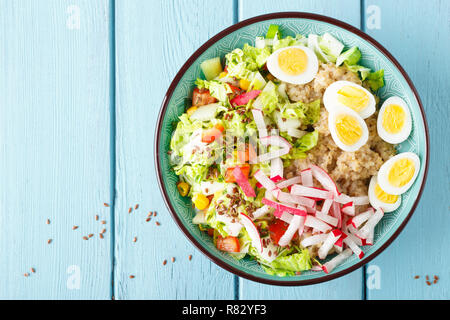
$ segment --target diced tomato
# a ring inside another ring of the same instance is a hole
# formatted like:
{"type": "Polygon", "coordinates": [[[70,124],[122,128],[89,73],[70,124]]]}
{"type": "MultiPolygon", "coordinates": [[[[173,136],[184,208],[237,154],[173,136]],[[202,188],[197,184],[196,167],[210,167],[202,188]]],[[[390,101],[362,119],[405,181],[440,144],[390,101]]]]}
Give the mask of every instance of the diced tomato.
{"type": "Polygon", "coordinates": [[[214,229],[213,228],[209,228],[207,231],[208,235],[212,237],[213,237],[214,233],[214,229]]]}
{"type": "Polygon", "coordinates": [[[238,146],[237,155],[239,163],[245,163],[249,161],[251,159],[256,159],[256,154],[255,150],[251,144],[245,144],[245,146],[243,149],[242,146],[238,146]]]}
{"type": "Polygon", "coordinates": [[[228,72],[227,66],[226,64],[223,70],[223,72],[228,72]]]}
{"type": "Polygon", "coordinates": [[[219,250],[229,252],[240,252],[240,245],[239,241],[237,237],[230,236],[224,237],[218,235],[216,242],[216,246],[219,250]]]}
{"type": "Polygon", "coordinates": [[[230,84],[228,84],[230,88],[233,92],[234,95],[238,95],[243,91],[238,87],[234,86],[230,84]]]}
{"type": "Polygon", "coordinates": [[[209,90],[205,89],[201,89],[195,88],[193,91],[192,101],[192,105],[194,106],[198,106],[207,105],[213,103],[217,101],[217,99],[211,96],[209,90]]]}
{"type": "MultiPolygon", "coordinates": [[[[231,167],[227,169],[225,177],[225,181],[228,183],[232,183],[236,182],[236,180],[233,174],[233,171],[235,167],[231,167]]],[[[241,165],[240,167],[243,174],[248,178],[250,171],[250,165],[241,165]]]]}
{"type": "MultiPolygon", "coordinates": [[[[275,244],[279,244],[278,243],[280,239],[284,234],[288,228],[289,224],[279,219],[275,219],[270,225],[269,223],[269,231],[270,237],[275,244]]],[[[297,232],[294,237],[294,239],[298,236],[297,232]]]]}
{"type": "Polygon", "coordinates": [[[230,101],[230,104],[234,107],[245,105],[251,100],[257,98],[258,96],[261,92],[261,90],[254,90],[247,92],[237,96],[230,101]]]}
{"type": "Polygon", "coordinates": [[[224,129],[223,125],[219,124],[216,124],[213,128],[205,130],[203,130],[202,135],[202,142],[207,143],[211,143],[221,136],[224,129]]]}

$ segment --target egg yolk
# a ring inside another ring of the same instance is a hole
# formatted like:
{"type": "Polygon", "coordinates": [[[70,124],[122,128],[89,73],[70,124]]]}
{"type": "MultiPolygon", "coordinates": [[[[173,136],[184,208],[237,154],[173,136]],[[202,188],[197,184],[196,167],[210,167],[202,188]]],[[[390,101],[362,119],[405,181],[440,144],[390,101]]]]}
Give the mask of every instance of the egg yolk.
{"type": "Polygon", "coordinates": [[[382,126],[388,133],[392,134],[396,134],[400,132],[404,125],[406,116],[404,109],[400,106],[395,104],[387,105],[382,116],[382,126]]]}
{"type": "Polygon", "coordinates": [[[357,119],[353,116],[344,114],[345,115],[340,115],[336,118],[335,122],[335,126],[338,138],[346,145],[354,145],[357,141],[361,139],[363,132],[362,128],[357,119]]]}
{"type": "Polygon", "coordinates": [[[281,70],[287,74],[293,76],[301,74],[305,71],[307,66],[308,60],[306,53],[302,50],[298,48],[290,48],[282,51],[278,56],[278,63],[281,70]]]}
{"type": "Polygon", "coordinates": [[[369,98],[365,91],[359,88],[352,86],[347,85],[340,88],[337,92],[338,93],[337,98],[340,103],[352,109],[357,112],[359,112],[368,106],[369,102],[369,98]]]}
{"type": "Polygon", "coordinates": [[[407,158],[396,160],[390,169],[388,175],[388,180],[391,185],[395,187],[402,187],[408,183],[412,178],[415,172],[415,166],[413,161],[407,158]]]}
{"type": "Polygon", "coordinates": [[[377,198],[378,199],[384,203],[387,203],[391,204],[395,203],[398,199],[398,196],[396,195],[392,195],[387,193],[383,190],[381,188],[378,183],[377,183],[374,190],[375,195],[377,198]]]}

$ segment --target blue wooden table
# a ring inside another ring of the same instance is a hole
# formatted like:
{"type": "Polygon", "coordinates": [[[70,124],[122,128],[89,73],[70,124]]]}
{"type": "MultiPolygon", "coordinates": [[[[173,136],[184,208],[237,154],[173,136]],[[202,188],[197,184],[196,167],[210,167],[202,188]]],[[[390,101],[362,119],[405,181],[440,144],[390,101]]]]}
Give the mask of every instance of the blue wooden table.
{"type": "Polygon", "coordinates": [[[430,0],[425,3],[418,0],[260,0],[184,1],[114,0],[0,0],[0,299],[171,299],[450,299],[450,254],[449,153],[446,144],[449,136],[450,0],[430,0]],[[430,170],[424,195],[409,224],[393,244],[367,266],[337,280],[308,287],[285,288],[262,285],[236,277],[213,264],[192,246],[178,229],[165,208],[156,181],[153,159],[153,145],[156,116],[165,91],[178,69],[201,44],[224,28],[249,17],[277,11],[304,11],[325,14],[349,23],[365,31],[388,48],[408,72],[422,97],[430,128],[431,146],[430,170]],[[425,276],[439,276],[439,282],[430,286],[425,284],[425,276]],[[146,222],[147,213],[157,211],[157,216],[146,222]]]}

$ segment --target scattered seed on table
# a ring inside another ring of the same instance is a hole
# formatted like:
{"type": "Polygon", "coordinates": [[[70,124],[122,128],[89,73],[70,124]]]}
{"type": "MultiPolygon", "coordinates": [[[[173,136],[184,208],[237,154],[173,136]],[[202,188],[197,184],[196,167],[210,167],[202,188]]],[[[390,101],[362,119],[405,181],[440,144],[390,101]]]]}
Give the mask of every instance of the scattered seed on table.
{"type": "Polygon", "coordinates": [[[97,215],[95,215],[95,220],[98,221],[99,220],[99,216],[97,215]]]}
{"type": "Polygon", "coordinates": [[[435,280],[439,280],[439,277],[435,275],[434,278],[435,280]]]}
{"type": "Polygon", "coordinates": [[[191,256],[190,254],[188,258],[190,262],[192,259],[192,255],[191,256]]]}
{"type": "Polygon", "coordinates": [[[52,239],[48,239],[47,242],[49,245],[52,241],[52,239]]]}
{"type": "Polygon", "coordinates": [[[134,275],[130,275],[129,277],[130,279],[134,279],[136,277],[134,275]]]}
{"type": "Polygon", "coordinates": [[[430,287],[431,283],[430,281],[426,281],[427,285],[429,285],[430,287]]]}
{"type": "Polygon", "coordinates": [[[167,260],[164,260],[163,263],[163,265],[166,265],[167,264],[167,260]]]}
{"type": "Polygon", "coordinates": [[[106,222],[107,221],[103,220],[102,219],[101,224],[106,224],[106,222]]]}
{"type": "Polygon", "coordinates": [[[106,231],[105,227],[104,230],[103,228],[101,232],[102,234],[106,232],[106,231]]]}
{"type": "Polygon", "coordinates": [[[109,207],[109,204],[108,203],[104,203],[105,208],[106,207],[109,207]]]}
{"type": "Polygon", "coordinates": [[[32,273],[35,273],[37,271],[33,268],[30,269],[32,273]]]}
{"type": "Polygon", "coordinates": [[[133,209],[132,208],[131,206],[128,211],[128,213],[131,213],[133,209]]]}
{"type": "Polygon", "coordinates": [[[162,225],[160,223],[160,222],[157,221],[156,224],[158,226],[162,225]]]}
{"type": "Polygon", "coordinates": [[[89,234],[88,236],[89,238],[93,237],[93,234],[89,234]]]}
{"type": "Polygon", "coordinates": [[[50,219],[47,219],[46,222],[47,225],[51,224],[50,223],[50,219]]]}
{"type": "Polygon", "coordinates": [[[83,240],[88,240],[88,237],[84,236],[83,235],[83,240]]]}
{"type": "Polygon", "coordinates": [[[427,274],[426,279],[427,280],[429,280],[429,276],[427,274]]]}
{"type": "Polygon", "coordinates": [[[147,217],[146,222],[149,222],[151,219],[152,218],[148,218],[147,217]]]}
{"type": "Polygon", "coordinates": [[[100,233],[99,236],[102,240],[104,237],[102,233],[100,233]]]}
{"type": "Polygon", "coordinates": [[[29,276],[29,273],[24,273],[24,276],[27,277],[29,276]]]}
{"type": "Polygon", "coordinates": [[[139,204],[136,204],[134,208],[136,211],[139,207],[139,204]]]}
{"type": "Polygon", "coordinates": [[[134,237],[133,240],[133,242],[136,242],[137,241],[137,237],[134,237]]]}
{"type": "Polygon", "coordinates": [[[419,279],[420,277],[421,276],[417,275],[413,278],[415,279],[419,279]]]}
{"type": "Polygon", "coordinates": [[[150,211],[147,216],[148,217],[152,216],[153,214],[154,213],[150,211]]]}
{"type": "Polygon", "coordinates": [[[438,282],[436,281],[438,280],[434,279],[433,284],[436,284],[438,282]]]}
{"type": "Polygon", "coordinates": [[[172,257],[171,260],[173,262],[175,262],[175,257],[172,257]]]}
{"type": "Polygon", "coordinates": [[[157,212],[155,210],[153,213],[154,218],[155,217],[157,216],[157,212]]]}
{"type": "Polygon", "coordinates": [[[78,229],[78,226],[74,226],[73,225],[72,230],[74,230],[78,229]]]}

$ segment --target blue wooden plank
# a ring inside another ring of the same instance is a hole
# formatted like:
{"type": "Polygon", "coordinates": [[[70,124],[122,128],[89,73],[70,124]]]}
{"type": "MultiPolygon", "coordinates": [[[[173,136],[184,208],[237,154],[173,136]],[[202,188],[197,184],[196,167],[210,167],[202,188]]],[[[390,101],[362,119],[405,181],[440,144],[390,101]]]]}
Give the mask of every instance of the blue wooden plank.
{"type": "Polygon", "coordinates": [[[139,1],[117,0],[116,4],[117,88],[117,171],[116,182],[117,196],[115,220],[116,225],[115,299],[232,299],[234,295],[234,276],[213,264],[191,245],[172,220],[163,203],[156,181],[153,157],[153,146],[156,117],[164,95],[174,75],[191,54],[206,40],[233,22],[233,1],[210,2],[200,1],[139,1]],[[149,222],[145,222],[148,211],[155,211],[159,214],[149,222]],[[128,213],[129,208],[139,204],[139,208],[128,213]],[[175,263],[170,262],[172,257],[176,259],[175,263]],[[192,253],[192,261],[187,260],[192,253]],[[163,260],[169,262],[164,266],[163,260]],[[158,227],[156,221],[162,223],[158,227]]]}
{"type": "MultiPolygon", "coordinates": [[[[287,297],[291,299],[361,299],[363,295],[363,291],[362,268],[342,278],[325,283],[306,287],[290,288],[277,287],[258,284],[249,280],[240,279],[239,288],[239,299],[286,299],[287,297]]],[[[331,1],[325,0],[319,1],[315,0],[289,1],[275,1],[266,0],[262,1],[239,1],[239,19],[242,20],[254,16],[271,12],[288,11],[303,11],[327,15],[344,21],[358,27],[360,26],[360,1],[356,0],[349,0],[341,1],[335,0],[331,1]]]]}
{"type": "Polygon", "coordinates": [[[100,222],[95,220],[95,214],[108,221],[111,213],[102,203],[110,201],[110,164],[109,35],[109,2],[84,0],[29,1],[0,1],[0,144],[0,299],[109,299],[111,292],[111,248],[108,230],[103,240],[99,239],[100,222]],[[81,236],[94,233],[96,237],[84,242],[81,236]],[[79,225],[79,230],[72,231],[72,225],[79,225]],[[34,268],[37,273],[31,273],[30,268],[34,268]],[[24,273],[30,273],[30,277],[24,277],[24,273]]]}
{"type": "Polygon", "coordinates": [[[376,1],[370,0],[365,3],[366,32],[382,43],[399,61],[409,74],[417,88],[422,99],[426,112],[430,133],[431,154],[428,181],[420,203],[408,225],[393,245],[377,258],[368,269],[368,285],[367,298],[372,299],[450,299],[450,271],[448,267],[450,260],[448,252],[450,218],[448,201],[450,173],[448,150],[444,141],[450,134],[450,129],[445,120],[450,118],[448,104],[450,93],[448,89],[450,62],[443,55],[450,50],[450,1],[429,0],[425,5],[420,1],[376,1]],[[438,283],[430,286],[426,285],[426,275],[440,277],[438,283]],[[421,279],[413,279],[418,274],[421,279]]]}

